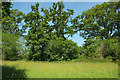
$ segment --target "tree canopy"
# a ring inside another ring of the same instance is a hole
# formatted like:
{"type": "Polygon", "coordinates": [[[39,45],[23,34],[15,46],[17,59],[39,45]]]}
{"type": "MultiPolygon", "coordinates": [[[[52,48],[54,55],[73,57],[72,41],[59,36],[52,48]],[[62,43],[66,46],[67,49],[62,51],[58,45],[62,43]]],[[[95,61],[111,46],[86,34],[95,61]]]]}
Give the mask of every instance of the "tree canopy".
{"type": "Polygon", "coordinates": [[[94,38],[98,36],[100,36],[102,40],[105,39],[114,38],[112,37],[118,38],[116,37],[120,36],[120,26],[119,28],[120,22],[119,23],[120,19],[120,9],[119,11],[120,5],[119,7],[120,3],[120,2],[107,3],[105,1],[104,3],[100,5],[98,4],[94,7],[93,7],[90,9],[86,11],[83,11],[82,15],[81,16],[82,21],[81,19],[80,31],[81,31],[80,35],[86,39],[91,37],[95,37],[94,38]]]}
{"type": "Polygon", "coordinates": [[[11,11],[12,5],[12,3],[10,2],[2,2],[2,29],[1,27],[2,31],[1,29],[2,33],[2,42],[0,44],[2,44],[2,55],[3,59],[8,60],[16,60],[20,59],[20,55],[22,51],[20,50],[22,50],[21,45],[19,42],[19,39],[23,32],[23,30],[22,28],[21,30],[19,25],[23,19],[23,14],[24,16],[23,12],[22,12],[17,9],[14,10],[13,8],[11,11]]]}
{"type": "Polygon", "coordinates": [[[107,2],[109,3],[104,2],[104,3],[100,5],[98,4],[94,7],[85,11],[83,11],[81,15],[77,15],[74,19],[73,17],[74,11],[73,9],[66,9],[65,11],[65,6],[63,2],[59,2],[53,3],[53,5],[47,9],[43,8],[39,9],[39,3],[35,4],[36,5],[31,5],[31,10],[29,13],[25,14],[17,9],[11,9],[12,7],[12,3],[8,2],[3,2],[2,7],[2,32],[3,30],[2,39],[3,37],[2,43],[3,47],[2,50],[4,58],[4,59],[9,60],[17,60],[23,58],[25,58],[29,60],[48,61],[63,61],[63,60],[67,61],[75,59],[84,59],[82,58],[91,59],[105,59],[107,58],[111,60],[117,60],[119,56],[120,52],[119,45],[120,39],[120,2],[107,2]],[[67,40],[70,35],[72,37],[76,32],[80,32],[80,36],[82,36],[85,40],[85,42],[82,47],[79,47],[76,43],[71,40],[67,40]],[[22,45],[19,41],[20,39],[26,31],[28,29],[28,33],[24,36],[26,49],[23,49],[22,45]]]}
{"type": "MultiPolygon", "coordinates": [[[[27,39],[26,45],[30,47],[30,53],[31,57],[37,54],[37,55],[39,54],[40,55],[42,60],[45,60],[45,55],[44,51],[50,40],[55,39],[55,37],[58,38],[63,38],[62,41],[65,40],[66,40],[65,35],[65,34],[69,34],[73,35],[75,33],[74,28],[75,23],[71,26],[70,27],[67,23],[71,22],[71,21],[75,19],[70,19],[70,16],[73,15],[74,11],[75,10],[67,9],[67,13],[64,9],[64,5],[63,2],[56,2],[58,3],[53,3],[53,6],[48,9],[41,8],[41,13],[42,11],[43,15],[40,15],[39,6],[38,2],[36,5],[32,5],[31,8],[33,10],[24,17],[25,18],[25,22],[26,24],[22,27],[29,27],[28,35],[26,37],[26,41],[27,39]]],[[[60,53],[55,53],[58,54],[60,53]]]]}

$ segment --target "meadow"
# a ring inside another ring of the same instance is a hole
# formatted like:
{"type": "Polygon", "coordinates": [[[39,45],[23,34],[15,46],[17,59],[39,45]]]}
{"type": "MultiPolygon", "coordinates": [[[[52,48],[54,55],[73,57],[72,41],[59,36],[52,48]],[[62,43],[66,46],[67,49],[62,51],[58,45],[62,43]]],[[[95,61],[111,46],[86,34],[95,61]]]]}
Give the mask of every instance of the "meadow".
{"type": "Polygon", "coordinates": [[[3,78],[118,78],[118,65],[117,63],[107,62],[101,62],[103,63],[97,62],[44,62],[36,61],[38,62],[30,61],[2,61],[2,71],[3,75],[2,73],[3,78]]]}

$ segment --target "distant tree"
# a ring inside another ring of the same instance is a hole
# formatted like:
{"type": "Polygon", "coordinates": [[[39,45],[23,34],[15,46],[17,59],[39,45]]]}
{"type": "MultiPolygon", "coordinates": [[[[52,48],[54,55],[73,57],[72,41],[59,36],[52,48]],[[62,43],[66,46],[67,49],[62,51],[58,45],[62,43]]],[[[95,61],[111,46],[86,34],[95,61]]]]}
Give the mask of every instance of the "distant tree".
{"type": "Polygon", "coordinates": [[[120,5],[119,7],[120,3],[120,2],[110,2],[108,3],[104,2],[103,4],[99,5],[98,4],[94,7],[91,7],[93,8],[86,10],[88,11],[83,11],[83,12],[81,16],[81,20],[78,26],[79,26],[80,31],[80,35],[85,39],[86,39],[84,44],[83,46],[85,49],[85,53],[83,54],[87,57],[94,58],[111,58],[112,60],[116,60],[118,56],[116,55],[120,54],[118,50],[119,50],[119,46],[116,44],[119,44],[118,39],[120,42],[120,24],[119,20],[120,22],[120,16],[119,18],[120,14],[119,15],[120,11],[120,5]]]}
{"type": "Polygon", "coordinates": [[[5,16],[10,16],[10,7],[11,9],[13,4],[10,2],[2,2],[2,18],[7,17],[5,16]]]}
{"type": "Polygon", "coordinates": [[[2,33],[2,59],[5,60],[17,60],[21,59],[20,54],[21,52],[20,51],[22,50],[21,46],[18,41],[18,37],[20,37],[16,35],[3,32],[2,33]]]}
{"type": "Polygon", "coordinates": [[[37,60],[43,60],[43,61],[45,60],[45,56],[46,56],[44,52],[46,46],[48,45],[49,41],[50,40],[54,38],[55,37],[59,38],[63,38],[63,40],[66,40],[65,35],[68,34],[72,35],[75,34],[76,31],[72,29],[75,29],[74,25],[75,25],[74,21],[73,20],[75,19],[70,19],[70,16],[73,15],[74,11],[70,9],[67,9],[67,13],[65,10],[64,12],[64,6],[63,2],[56,2],[58,3],[53,3],[53,6],[48,9],[41,8],[41,12],[43,12],[43,15],[40,15],[39,9],[39,5],[38,3],[34,6],[33,4],[31,7],[32,11],[30,12],[24,17],[25,21],[26,24],[22,27],[28,27],[29,29],[28,33],[25,38],[27,42],[26,43],[27,47],[28,45],[30,49],[29,54],[29,59],[32,60],[30,59],[37,60]],[[68,25],[69,22],[73,25],[71,26],[68,25]]]}
{"type": "Polygon", "coordinates": [[[2,30],[6,32],[15,34],[19,35],[23,35],[21,34],[25,32],[24,31],[23,29],[20,29],[20,24],[22,27],[21,22],[23,19],[24,14],[20,11],[17,9],[13,10],[10,10],[10,14],[8,16],[4,16],[2,19],[2,30]]]}
{"type": "Polygon", "coordinates": [[[2,5],[2,43],[1,41],[2,45],[2,55],[3,55],[5,60],[15,60],[20,59],[20,54],[18,53],[21,53],[22,49],[20,43],[19,45],[19,41],[18,41],[21,35],[23,34],[24,30],[22,27],[20,30],[20,24],[23,19],[24,13],[23,13],[17,9],[13,10],[13,8],[11,11],[12,5],[12,3],[10,2],[3,2],[2,5]]]}
{"type": "Polygon", "coordinates": [[[72,16],[74,12],[75,11],[71,9],[67,9],[67,11],[64,10],[64,3],[62,2],[56,2],[58,3],[53,3],[53,6],[48,9],[41,8],[42,13],[43,12],[46,19],[46,21],[50,22],[49,25],[50,25],[49,28],[49,33],[53,32],[54,31],[58,38],[60,37],[64,37],[62,38],[66,39],[65,36],[67,34],[68,34],[72,35],[76,33],[77,32],[73,29],[76,29],[76,26],[74,25],[77,25],[77,18],[79,18],[79,17],[72,19],[71,15],[72,16]],[[67,24],[70,23],[71,25],[71,26],[67,24]]]}
{"type": "Polygon", "coordinates": [[[46,61],[64,61],[62,60],[68,61],[73,59],[77,59],[79,54],[80,54],[80,49],[77,45],[77,43],[76,43],[71,40],[67,40],[63,41],[63,38],[55,38],[57,39],[50,40],[48,45],[45,47],[44,54],[46,55],[45,58],[46,61]]]}
{"type": "Polygon", "coordinates": [[[120,23],[119,20],[120,22],[120,17],[118,16],[120,16],[119,12],[120,14],[119,8],[120,10],[120,2],[114,2],[108,3],[104,2],[103,4],[99,5],[98,4],[94,7],[91,7],[93,8],[86,10],[88,11],[83,11],[82,15],[81,16],[81,24],[80,28],[81,32],[80,35],[86,39],[91,37],[95,37],[94,38],[98,36],[100,36],[102,40],[103,39],[116,38],[119,36],[120,36],[120,26],[119,28],[120,23]]]}
{"type": "Polygon", "coordinates": [[[28,33],[25,37],[26,41],[26,45],[29,46],[29,58],[30,60],[35,59],[34,57],[36,53],[38,58],[39,57],[40,60],[44,60],[43,56],[43,54],[44,56],[43,51],[48,39],[49,39],[49,37],[46,33],[47,27],[50,25],[48,25],[46,20],[45,22],[45,19],[41,16],[39,12],[39,7],[38,9],[39,5],[38,3],[34,6],[33,4],[31,7],[32,11],[29,13],[24,17],[25,21],[26,24],[22,27],[26,27],[24,28],[29,27],[29,29],[28,33]]]}
{"type": "Polygon", "coordinates": [[[105,41],[104,39],[98,48],[98,51],[97,52],[103,55],[101,56],[104,58],[108,58],[114,61],[117,60],[118,60],[120,52],[119,42],[118,39],[105,39],[105,41]]]}

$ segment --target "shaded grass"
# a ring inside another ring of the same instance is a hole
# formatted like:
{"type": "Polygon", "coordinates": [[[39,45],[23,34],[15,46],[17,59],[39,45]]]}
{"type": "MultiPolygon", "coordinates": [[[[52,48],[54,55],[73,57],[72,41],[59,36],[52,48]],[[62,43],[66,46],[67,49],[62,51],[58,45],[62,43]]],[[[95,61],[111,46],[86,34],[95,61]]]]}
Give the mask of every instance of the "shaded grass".
{"type": "Polygon", "coordinates": [[[9,66],[3,65],[2,68],[2,76],[3,80],[5,78],[26,78],[25,70],[20,69],[16,69],[16,67],[14,66],[9,66]]]}
{"type": "MultiPolygon", "coordinates": [[[[13,66],[17,67],[14,69],[18,70],[16,69],[20,70],[24,70],[22,74],[27,75],[25,76],[23,77],[32,78],[118,78],[118,67],[117,63],[109,63],[111,62],[107,63],[107,62],[102,63],[98,62],[99,63],[85,62],[41,62],[25,61],[3,61],[2,64],[3,68],[5,66],[9,66],[9,67],[13,66]]],[[[4,73],[3,76],[5,77],[6,73],[4,73]]],[[[10,71],[7,72],[11,73],[10,71]]]]}

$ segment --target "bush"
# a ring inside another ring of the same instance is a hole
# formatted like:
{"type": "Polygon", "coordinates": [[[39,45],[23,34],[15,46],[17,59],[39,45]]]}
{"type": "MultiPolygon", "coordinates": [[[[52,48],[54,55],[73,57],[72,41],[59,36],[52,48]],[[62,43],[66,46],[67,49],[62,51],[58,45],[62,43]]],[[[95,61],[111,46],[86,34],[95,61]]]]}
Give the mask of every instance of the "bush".
{"type": "Polygon", "coordinates": [[[111,60],[116,61],[118,59],[118,55],[120,52],[119,43],[118,39],[106,39],[102,41],[100,47],[97,47],[100,48],[101,47],[102,48],[98,50],[100,51],[98,51],[102,56],[103,58],[107,58],[111,60]]]}
{"type": "Polygon", "coordinates": [[[88,58],[89,59],[95,59],[100,57],[100,55],[96,52],[97,48],[100,44],[100,41],[98,36],[96,39],[91,38],[87,39],[86,43],[84,45],[85,51],[84,49],[85,53],[84,51],[84,57],[88,58]]]}
{"type": "Polygon", "coordinates": [[[3,31],[2,36],[2,59],[5,60],[17,60],[21,59],[20,54],[21,47],[19,46],[21,46],[18,42],[18,36],[17,36],[13,34],[4,33],[3,31]]]}
{"type": "Polygon", "coordinates": [[[98,60],[103,61],[101,60],[105,61],[109,61],[107,60],[112,61],[116,61],[118,58],[119,57],[118,54],[120,54],[120,50],[119,43],[118,39],[107,39],[101,40],[97,39],[99,40],[95,39],[97,40],[92,40],[92,43],[89,45],[87,45],[89,42],[89,40],[87,41],[85,45],[86,45],[88,46],[84,46],[85,48],[85,50],[84,57],[88,58],[90,60],[98,60]]]}
{"type": "Polygon", "coordinates": [[[58,39],[50,40],[48,45],[46,47],[44,51],[45,55],[46,55],[46,59],[44,60],[49,61],[63,61],[63,60],[67,61],[78,58],[78,54],[80,53],[80,47],[77,46],[77,43],[75,43],[71,40],[67,40],[63,41],[65,40],[61,38],[56,38],[58,39]]]}

